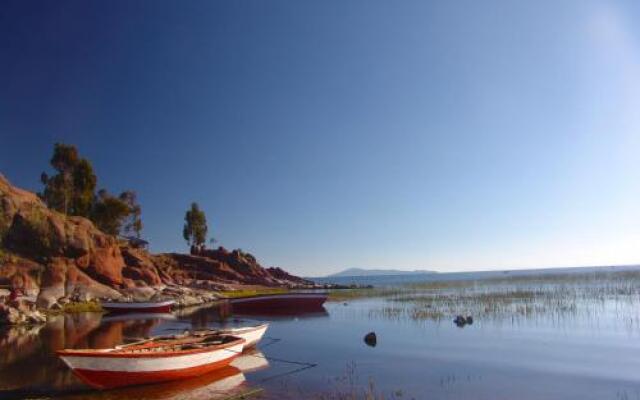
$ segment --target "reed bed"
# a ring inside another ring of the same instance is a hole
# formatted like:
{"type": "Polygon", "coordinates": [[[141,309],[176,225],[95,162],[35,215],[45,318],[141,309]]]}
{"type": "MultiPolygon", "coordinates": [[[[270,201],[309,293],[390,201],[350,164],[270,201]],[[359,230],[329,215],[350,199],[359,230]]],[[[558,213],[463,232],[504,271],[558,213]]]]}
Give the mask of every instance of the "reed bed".
{"type": "Polygon", "coordinates": [[[504,277],[476,280],[432,281],[415,283],[393,288],[356,289],[342,292],[331,298],[340,300],[371,298],[382,299],[381,305],[370,310],[368,315],[394,320],[429,320],[436,321],[447,320],[457,315],[471,315],[477,320],[487,321],[516,320],[543,318],[559,321],[572,319],[595,320],[606,314],[630,326],[640,327],[640,280],[640,271],[618,271],[614,272],[594,272],[582,274],[557,274],[504,277]]]}

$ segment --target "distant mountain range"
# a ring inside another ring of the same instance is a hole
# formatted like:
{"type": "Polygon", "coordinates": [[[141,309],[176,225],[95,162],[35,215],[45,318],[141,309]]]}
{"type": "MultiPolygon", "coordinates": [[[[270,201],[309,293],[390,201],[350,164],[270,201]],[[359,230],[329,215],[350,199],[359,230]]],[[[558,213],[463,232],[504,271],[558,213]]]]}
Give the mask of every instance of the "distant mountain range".
{"type": "Polygon", "coordinates": [[[390,269],[372,269],[354,268],[350,268],[343,271],[333,274],[328,275],[327,277],[351,277],[374,276],[397,275],[405,275],[428,274],[433,274],[437,273],[436,271],[422,270],[417,270],[409,271],[390,269]]]}

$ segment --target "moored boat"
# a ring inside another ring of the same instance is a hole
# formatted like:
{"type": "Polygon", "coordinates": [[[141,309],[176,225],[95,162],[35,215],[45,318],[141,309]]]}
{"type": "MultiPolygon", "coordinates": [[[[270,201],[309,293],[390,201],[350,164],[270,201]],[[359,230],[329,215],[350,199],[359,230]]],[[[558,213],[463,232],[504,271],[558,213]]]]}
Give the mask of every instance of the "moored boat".
{"type": "Polygon", "coordinates": [[[107,311],[118,313],[167,313],[171,311],[171,306],[176,302],[173,300],[164,300],[166,301],[146,302],[102,302],[101,305],[107,311]]]}
{"type": "Polygon", "coordinates": [[[92,387],[99,389],[109,389],[119,387],[168,381],[198,376],[225,367],[241,354],[246,340],[234,336],[216,335],[196,336],[190,335],[182,338],[157,342],[149,341],[139,344],[108,349],[69,349],[58,351],[58,356],[71,368],[75,375],[92,387]]]}
{"type": "Polygon", "coordinates": [[[125,348],[146,343],[161,343],[184,339],[190,337],[204,338],[205,337],[226,335],[240,338],[245,340],[243,349],[247,349],[255,346],[261,340],[269,326],[269,323],[264,323],[252,326],[236,327],[228,327],[212,329],[202,329],[177,335],[161,336],[153,337],[136,342],[119,346],[117,348],[125,348]]]}
{"type": "Polygon", "coordinates": [[[298,311],[314,311],[322,309],[322,305],[327,299],[327,293],[314,293],[287,293],[262,295],[234,298],[228,299],[235,313],[253,312],[276,313],[298,311]]]}

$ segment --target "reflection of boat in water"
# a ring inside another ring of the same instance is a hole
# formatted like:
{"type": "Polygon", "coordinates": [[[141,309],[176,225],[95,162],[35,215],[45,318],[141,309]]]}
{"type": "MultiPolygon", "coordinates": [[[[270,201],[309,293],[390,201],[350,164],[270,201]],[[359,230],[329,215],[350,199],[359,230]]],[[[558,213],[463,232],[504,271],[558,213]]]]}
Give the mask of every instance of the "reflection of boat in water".
{"type": "MultiPolygon", "coordinates": [[[[241,387],[246,380],[242,371],[238,368],[231,366],[227,366],[215,371],[192,378],[152,385],[138,386],[118,389],[92,394],[91,398],[97,400],[116,400],[125,399],[148,400],[206,400],[225,399],[241,392],[241,387]]],[[[69,398],[79,400],[82,396],[69,398]]]]}
{"type": "Polygon", "coordinates": [[[132,320],[155,320],[172,321],[177,319],[177,317],[170,313],[133,313],[118,313],[105,315],[102,319],[103,322],[114,322],[123,321],[128,322],[132,320]]]}
{"type": "Polygon", "coordinates": [[[269,367],[269,362],[263,353],[256,349],[254,349],[244,353],[232,361],[231,366],[237,368],[245,373],[255,372],[269,367]]]}
{"type": "Polygon", "coordinates": [[[225,367],[242,352],[245,341],[237,337],[209,335],[200,337],[188,336],[178,339],[158,342],[148,341],[141,344],[129,345],[107,349],[62,350],[57,352],[59,356],[82,381],[95,388],[102,389],[167,381],[195,377],[225,367]]]}
{"type": "Polygon", "coordinates": [[[251,313],[274,314],[289,313],[304,313],[324,310],[323,305],[327,298],[327,293],[285,293],[281,294],[261,295],[228,299],[231,305],[234,313],[240,313],[244,314],[251,313]]]}
{"type": "Polygon", "coordinates": [[[101,305],[105,310],[116,313],[167,313],[171,311],[171,306],[176,302],[173,300],[164,300],[166,301],[144,302],[102,302],[101,305]]]}

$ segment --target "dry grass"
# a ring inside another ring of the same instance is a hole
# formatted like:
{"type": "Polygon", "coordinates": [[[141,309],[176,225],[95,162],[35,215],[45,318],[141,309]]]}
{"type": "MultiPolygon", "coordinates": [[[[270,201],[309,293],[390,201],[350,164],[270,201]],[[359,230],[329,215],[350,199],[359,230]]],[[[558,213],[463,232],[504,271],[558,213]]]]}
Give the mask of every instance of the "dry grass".
{"type": "Polygon", "coordinates": [[[365,384],[359,384],[359,377],[355,363],[352,362],[347,364],[346,370],[344,374],[331,380],[327,383],[332,389],[316,395],[314,398],[320,400],[402,400],[400,399],[414,400],[414,397],[405,397],[403,390],[395,390],[385,395],[385,394],[377,389],[374,380],[370,377],[365,384]]]}
{"type": "Polygon", "coordinates": [[[491,319],[496,320],[547,317],[560,320],[566,317],[582,317],[597,318],[612,308],[620,319],[632,319],[638,316],[633,312],[640,304],[640,271],[587,272],[586,273],[537,275],[505,277],[477,280],[432,281],[409,284],[402,287],[340,291],[331,297],[335,300],[342,300],[368,298],[383,298],[382,305],[369,311],[369,316],[397,320],[407,319],[416,320],[432,320],[436,321],[452,318],[456,315],[471,315],[479,319],[491,319]]]}
{"type": "Polygon", "coordinates": [[[222,291],[219,293],[221,297],[228,298],[250,297],[251,296],[273,294],[279,294],[288,293],[290,289],[282,288],[265,288],[263,289],[243,289],[222,291]]]}
{"type": "Polygon", "coordinates": [[[100,312],[104,311],[104,310],[98,301],[88,301],[84,302],[71,302],[64,305],[61,309],[57,310],[47,310],[47,313],[51,315],[57,315],[65,313],[72,313],[95,312],[100,312]]]}

